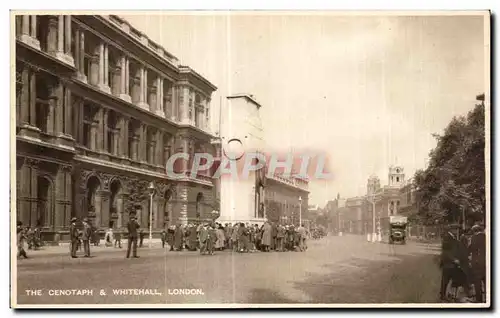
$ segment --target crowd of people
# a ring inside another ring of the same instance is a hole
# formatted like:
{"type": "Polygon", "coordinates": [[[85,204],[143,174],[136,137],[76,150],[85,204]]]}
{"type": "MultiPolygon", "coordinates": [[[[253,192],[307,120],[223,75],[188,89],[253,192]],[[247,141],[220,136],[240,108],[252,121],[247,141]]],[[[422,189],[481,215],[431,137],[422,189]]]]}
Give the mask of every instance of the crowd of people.
{"type": "Polygon", "coordinates": [[[262,225],[246,223],[224,224],[212,222],[208,223],[171,226],[162,231],[162,243],[163,247],[168,246],[171,251],[180,251],[184,250],[193,251],[199,250],[201,254],[212,254],[216,251],[229,250],[236,252],[243,253],[262,251],[263,252],[276,251],[280,252],[289,251],[305,251],[307,248],[306,240],[308,236],[308,232],[304,226],[284,225],[270,222],[266,222],[262,225]]]}
{"type": "Polygon", "coordinates": [[[456,294],[461,287],[467,296],[461,301],[467,301],[484,302],[484,298],[486,289],[486,240],[484,228],[481,224],[477,224],[466,230],[461,229],[458,225],[449,225],[443,236],[441,259],[440,264],[442,271],[442,275],[440,297],[442,301],[456,300],[456,294]],[[456,293],[449,296],[448,293],[451,281],[451,289],[456,293]]]}

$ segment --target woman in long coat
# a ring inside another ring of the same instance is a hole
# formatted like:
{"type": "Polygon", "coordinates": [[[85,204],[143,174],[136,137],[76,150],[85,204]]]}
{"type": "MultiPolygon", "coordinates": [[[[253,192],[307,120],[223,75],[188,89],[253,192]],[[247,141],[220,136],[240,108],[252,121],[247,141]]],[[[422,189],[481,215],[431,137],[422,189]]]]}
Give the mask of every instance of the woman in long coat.
{"type": "Polygon", "coordinates": [[[181,225],[177,225],[175,229],[174,236],[174,248],[179,251],[182,250],[183,246],[183,237],[184,235],[183,230],[181,227],[181,225]]]}
{"type": "Polygon", "coordinates": [[[220,224],[218,228],[216,231],[216,236],[217,240],[215,245],[215,249],[218,250],[223,250],[225,246],[225,234],[224,229],[220,224]]]}
{"type": "Polygon", "coordinates": [[[189,227],[189,238],[188,243],[189,241],[189,247],[191,251],[196,251],[198,247],[198,237],[197,228],[195,225],[191,224],[189,227]]]}
{"type": "Polygon", "coordinates": [[[262,238],[261,244],[263,245],[263,251],[269,251],[269,247],[271,244],[271,232],[272,230],[271,225],[267,222],[266,222],[263,227],[262,238]]]}

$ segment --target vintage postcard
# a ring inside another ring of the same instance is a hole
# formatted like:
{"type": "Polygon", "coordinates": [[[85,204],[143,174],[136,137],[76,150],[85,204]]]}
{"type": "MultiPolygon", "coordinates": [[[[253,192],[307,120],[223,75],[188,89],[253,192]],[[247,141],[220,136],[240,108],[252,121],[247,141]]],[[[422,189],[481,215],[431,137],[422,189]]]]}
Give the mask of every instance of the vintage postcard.
{"type": "Polygon", "coordinates": [[[281,307],[491,307],[490,257],[490,11],[393,12],[279,11],[207,11],[91,12],[11,12],[11,306],[15,308],[112,307],[172,308],[281,307]]]}

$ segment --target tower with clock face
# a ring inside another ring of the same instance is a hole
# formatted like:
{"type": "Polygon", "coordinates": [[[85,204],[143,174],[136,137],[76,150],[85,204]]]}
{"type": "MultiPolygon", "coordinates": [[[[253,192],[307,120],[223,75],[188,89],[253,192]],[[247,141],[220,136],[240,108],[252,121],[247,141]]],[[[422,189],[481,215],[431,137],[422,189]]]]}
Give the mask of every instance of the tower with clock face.
{"type": "Polygon", "coordinates": [[[399,166],[392,166],[390,167],[389,168],[389,186],[394,187],[402,187],[405,183],[405,176],[403,167],[399,166]]]}

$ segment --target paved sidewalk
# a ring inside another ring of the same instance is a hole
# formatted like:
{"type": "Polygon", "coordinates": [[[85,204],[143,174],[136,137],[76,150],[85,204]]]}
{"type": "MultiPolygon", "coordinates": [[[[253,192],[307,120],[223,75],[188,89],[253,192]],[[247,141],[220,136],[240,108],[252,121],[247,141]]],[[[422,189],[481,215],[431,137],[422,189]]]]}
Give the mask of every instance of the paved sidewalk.
{"type": "MultiPolygon", "coordinates": [[[[71,253],[70,252],[70,242],[61,242],[58,246],[54,246],[46,245],[41,248],[37,250],[27,250],[28,254],[39,255],[67,254],[71,253]]],[[[127,245],[127,239],[122,239],[122,249],[113,247],[115,246],[105,247],[105,241],[101,240],[99,245],[95,246],[91,244],[91,253],[108,252],[113,252],[126,251],[127,245]]],[[[152,239],[152,247],[162,249],[161,239],[152,239]]],[[[148,247],[149,242],[146,238],[143,242],[143,247],[148,247]]],[[[82,249],[83,252],[83,246],[82,249]]]]}

